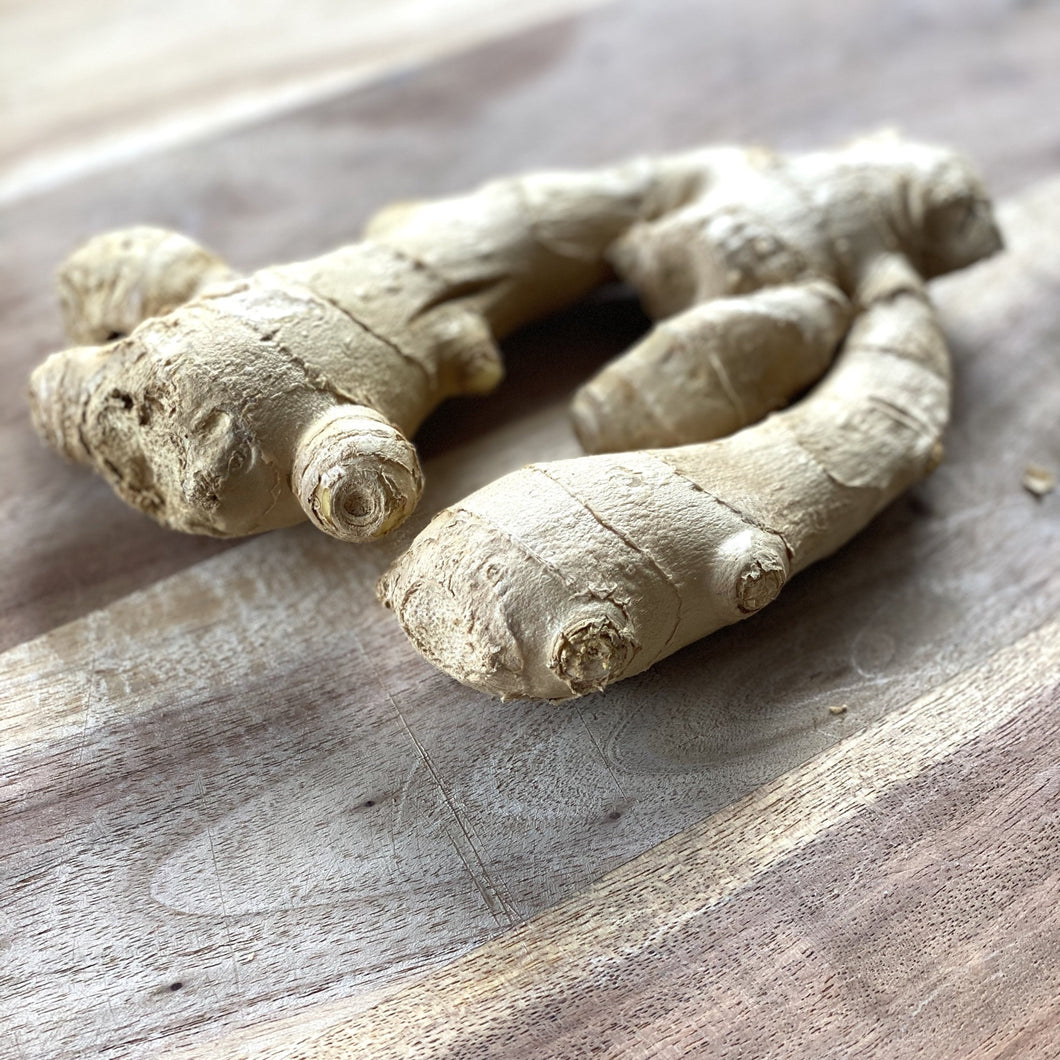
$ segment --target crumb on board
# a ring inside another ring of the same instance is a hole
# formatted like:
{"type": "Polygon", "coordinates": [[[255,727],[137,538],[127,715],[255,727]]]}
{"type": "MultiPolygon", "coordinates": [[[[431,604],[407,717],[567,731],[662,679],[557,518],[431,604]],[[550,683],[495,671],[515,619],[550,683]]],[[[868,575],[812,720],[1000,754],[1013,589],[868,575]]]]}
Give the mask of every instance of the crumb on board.
{"type": "Polygon", "coordinates": [[[1041,465],[1035,464],[1028,464],[1024,470],[1021,481],[1023,488],[1037,498],[1041,498],[1052,492],[1056,487],[1057,482],[1055,474],[1049,469],[1041,465]]]}
{"type": "Polygon", "coordinates": [[[846,714],[848,710],[848,704],[838,704],[836,705],[832,705],[828,708],[830,713],[835,716],[840,716],[846,714]]]}

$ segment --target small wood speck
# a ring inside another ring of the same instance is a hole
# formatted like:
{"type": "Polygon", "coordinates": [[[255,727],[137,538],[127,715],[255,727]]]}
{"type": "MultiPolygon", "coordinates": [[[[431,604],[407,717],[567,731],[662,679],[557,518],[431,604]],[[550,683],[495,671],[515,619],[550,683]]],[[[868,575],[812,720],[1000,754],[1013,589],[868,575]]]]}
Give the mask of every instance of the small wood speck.
{"type": "Polygon", "coordinates": [[[1022,487],[1037,498],[1041,498],[1052,492],[1056,487],[1056,475],[1046,467],[1035,464],[1028,464],[1023,472],[1022,487]]]}

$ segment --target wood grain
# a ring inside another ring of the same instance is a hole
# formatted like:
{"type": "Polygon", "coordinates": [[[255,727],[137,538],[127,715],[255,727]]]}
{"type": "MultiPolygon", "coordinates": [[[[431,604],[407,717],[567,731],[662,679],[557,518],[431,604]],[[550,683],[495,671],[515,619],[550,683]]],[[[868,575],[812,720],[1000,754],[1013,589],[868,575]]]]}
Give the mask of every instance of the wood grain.
{"type": "MultiPolygon", "coordinates": [[[[664,926],[659,961],[626,959],[591,901],[558,919],[598,980],[566,996],[529,957],[512,975],[540,972],[521,1012],[558,1028],[555,1037],[525,1030],[516,993],[484,1015],[535,1051],[574,1049],[581,1020],[609,1047],[636,1055],[814,1049],[807,1035],[830,1033],[838,1055],[944,1042],[1024,1056],[1052,1048],[1055,876],[1053,639],[1060,597],[1058,494],[1036,500],[1019,486],[1027,462],[1060,468],[1056,305],[1060,303],[1060,184],[1054,181],[1013,199],[1001,214],[1011,253],[934,288],[957,356],[958,390],[946,463],[833,559],[799,577],[766,612],[593,699],[563,708],[489,703],[427,667],[369,595],[375,577],[404,536],[377,549],[351,550],[302,528],[226,547],[164,532],[117,503],[102,483],[54,460],[32,438],[20,389],[31,366],[60,341],[48,274],[70,244],[100,228],[142,219],[184,228],[246,267],[309,254],[353,236],[370,209],[390,198],[460,189],[494,173],[550,163],[587,164],[651,149],[729,138],[815,146],[890,120],[970,150],[998,189],[1011,191],[1060,167],[1058,7],[1000,3],[744,5],[740,12],[677,0],[627,0],[270,120],[20,200],[0,217],[0,442],[6,457],[0,472],[0,798],[0,1057],[151,1056],[184,1045],[210,1056],[216,1039],[286,1017],[299,1031],[270,1029],[276,1043],[306,1039],[397,992],[430,1023],[422,990],[435,991],[460,956],[506,936],[672,836],[688,832],[774,783],[791,799],[741,819],[713,870],[737,883],[697,918],[664,926]]],[[[507,349],[512,378],[493,400],[449,404],[424,430],[430,492],[418,517],[524,460],[573,452],[562,394],[644,327],[635,307],[615,294],[517,337],[507,349]]],[[[631,899],[625,912],[633,936],[650,906],[631,899]]],[[[390,1035],[402,1010],[380,1007],[373,1018],[390,1035]]],[[[459,1048],[478,1049],[494,1031],[475,1025],[459,1048]]],[[[641,863],[650,895],[660,879],[651,860],[641,863]]]]}
{"type": "Polygon", "coordinates": [[[210,1057],[321,1060],[343,1057],[509,1057],[862,1056],[886,1044],[887,1056],[1055,1055],[1060,1046],[1060,911],[1060,779],[1054,762],[1060,728],[1060,622],[1051,622],[965,673],[605,877],[585,892],[428,977],[415,981],[353,1019],[329,1012],[330,1027],[272,1027],[209,1046],[210,1057]]]}

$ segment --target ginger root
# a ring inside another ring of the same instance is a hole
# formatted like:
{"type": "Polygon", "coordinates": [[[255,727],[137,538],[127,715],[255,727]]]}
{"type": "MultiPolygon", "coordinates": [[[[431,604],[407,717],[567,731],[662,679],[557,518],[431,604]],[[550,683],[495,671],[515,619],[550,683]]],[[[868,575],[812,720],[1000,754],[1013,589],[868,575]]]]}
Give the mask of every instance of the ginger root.
{"type": "Polygon", "coordinates": [[[528,466],[479,490],[435,518],[381,579],[379,592],[423,655],[460,681],[503,698],[529,697],[557,700],[592,692],[641,671],[696,639],[755,613],[774,599],[792,575],[843,545],[882,508],[937,464],[948,411],[949,373],[946,347],[917,277],[900,277],[857,318],[834,370],[806,400],[728,438],[689,446],[585,457],[528,466]]]}
{"type": "Polygon", "coordinates": [[[321,530],[346,540],[374,539],[398,524],[418,501],[423,478],[410,438],[424,417],[449,394],[488,392],[503,373],[494,341],[526,321],[575,300],[615,273],[632,283],[661,324],[578,392],[573,409],[578,434],[591,452],[680,444],[724,435],[783,405],[822,374],[855,313],[865,308],[861,292],[883,258],[898,257],[924,278],[973,262],[999,245],[985,195],[964,161],[946,150],[875,139],[836,151],[785,158],[760,149],[712,148],[585,173],[552,172],[496,181],[462,197],[388,207],[369,224],[364,240],[316,259],[237,277],[221,261],[182,237],[141,228],[95,240],[72,258],[60,276],[70,338],[85,345],[54,355],[31,378],[31,403],[38,432],[59,451],[98,470],[125,500],[176,530],[228,536],[255,533],[310,518],[321,530]]]}
{"type": "Polygon", "coordinates": [[[57,278],[64,323],[68,336],[77,343],[107,343],[128,333],[144,319],[169,313],[214,283],[234,278],[234,273],[224,262],[184,235],[148,226],[136,226],[94,237],[67,258],[58,271],[57,278]]]}
{"type": "Polygon", "coordinates": [[[580,394],[575,407],[583,439],[597,449],[631,448],[649,438],[657,445],[710,437],[750,420],[817,369],[792,367],[784,359],[820,361],[853,315],[838,363],[805,400],[720,440],[532,465],[491,483],[435,517],[380,580],[379,593],[422,654],[459,681],[505,699],[524,697],[559,700],[592,692],[638,673],[698,638],[755,613],[774,599],[793,574],[841,547],[898,494],[938,465],[950,402],[949,354],[924,288],[924,279],[994,253],[1001,241],[978,183],[953,156],[936,155],[935,167],[906,168],[910,158],[928,159],[927,149],[894,146],[894,166],[864,162],[877,148],[862,144],[827,163],[823,156],[762,166],[776,181],[776,198],[761,194],[736,239],[732,203],[710,210],[710,196],[670,215],[632,227],[611,251],[616,267],[671,316],[631,353],[607,366],[580,394]],[[732,290],[754,284],[762,290],[735,298],[732,290]],[[816,171],[817,185],[799,177],[816,171]]]}
{"type": "Polygon", "coordinates": [[[639,215],[651,178],[651,166],[638,165],[601,174],[546,174],[495,182],[461,198],[391,207],[372,220],[364,240],[313,260],[265,269],[243,279],[185,237],[142,227],[96,239],[74,255],[59,273],[68,330],[74,341],[113,340],[56,353],[31,375],[30,404],[38,431],[55,449],[101,472],[123,499],[173,529],[222,536],[251,534],[309,519],[322,530],[344,540],[362,541],[383,535],[413,511],[423,486],[418,457],[408,439],[435,405],[452,394],[488,392],[503,372],[494,339],[525,321],[580,297],[607,276],[604,248],[639,215]]]}

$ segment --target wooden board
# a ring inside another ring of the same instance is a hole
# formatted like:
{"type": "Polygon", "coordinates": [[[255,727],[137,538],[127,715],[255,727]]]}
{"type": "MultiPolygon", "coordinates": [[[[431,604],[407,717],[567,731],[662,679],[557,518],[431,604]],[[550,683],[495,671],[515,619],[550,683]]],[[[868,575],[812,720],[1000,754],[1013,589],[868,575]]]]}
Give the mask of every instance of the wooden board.
{"type": "Polygon", "coordinates": [[[1050,1057],[1056,1055],[1060,953],[1060,783],[1054,763],[1060,729],[1060,623],[1054,621],[876,724],[615,871],[580,895],[350,1019],[338,1005],[295,1022],[235,1037],[183,1057],[332,1060],[342,1057],[567,1057],[924,1055],[1050,1057]]]}
{"type": "Polygon", "coordinates": [[[524,1053],[562,1055],[562,1037],[584,1022],[615,1055],[678,1055],[681,1048],[749,1049],[780,1033],[797,1045],[830,1020],[836,1046],[912,1051],[948,1012],[958,1013],[954,1044],[1053,1048],[1056,845],[1050,738],[1055,737],[1059,497],[1034,500],[1019,485],[1027,461],[1058,467],[1060,186],[1042,184],[1003,211],[1011,253],[936,288],[957,358],[959,386],[946,464],[836,557],[800,577],[768,611],[597,697],[560,708],[490,703],[420,661],[370,595],[375,576],[431,510],[527,459],[575,452],[560,398],[580,375],[634,338],[644,323],[628,301],[607,299],[527,331],[508,346],[512,378],[494,400],[448,406],[425,429],[430,490],[414,526],[380,548],[349,549],[302,528],[231,546],[170,535],[120,507],[103,484],[52,458],[31,437],[20,389],[29,367],[60,340],[48,274],[70,244],[99,227],[145,219],[185,228],[247,266],[310,253],[353,235],[370,208],[393,196],[450,190],[521,165],[586,161],[724,137],[809,145],[890,119],[972,150],[999,189],[1012,191],[1060,164],[1060,132],[1045,101],[1059,97],[1057,9],[970,4],[907,10],[762,3],[733,20],[690,3],[618,4],[223,137],[21,200],[5,213],[0,249],[3,346],[0,610],[0,887],[0,1056],[156,1055],[165,1046],[289,1055],[296,1041],[326,1057],[343,1035],[367,1056],[415,1025],[435,1047],[471,1056],[509,1031],[524,1053]],[[845,921],[827,895],[855,879],[864,889],[845,921]],[[946,865],[963,881],[960,903],[942,893],[946,865]],[[657,926],[675,946],[645,962],[657,926]],[[837,971],[819,996],[814,987],[823,961],[837,971]],[[551,1011],[555,1037],[533,1029],[551,1011]]]}

